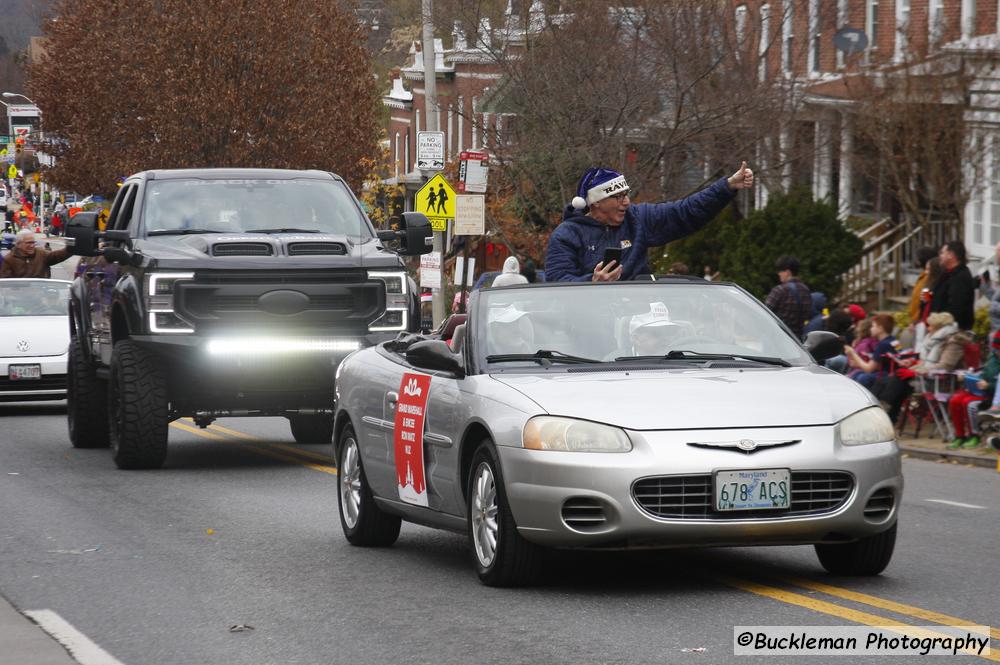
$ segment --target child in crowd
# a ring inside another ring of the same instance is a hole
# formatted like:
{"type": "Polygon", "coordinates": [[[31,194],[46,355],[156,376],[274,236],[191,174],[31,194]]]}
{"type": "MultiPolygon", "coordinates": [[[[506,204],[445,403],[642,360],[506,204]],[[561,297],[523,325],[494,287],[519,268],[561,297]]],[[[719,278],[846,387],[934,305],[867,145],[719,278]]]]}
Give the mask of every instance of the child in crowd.
{"type": "MultiPolygon", "coordinates": [[[[953,394],[948,403],[948,408],[955,434],[953,441],[947,447],[951,449],[962,448],[974,448],[980,446],[979,429],[977,419],[980,402],[993,399],[1000,370],[1000,330],[991,335],[990,342],[991,353],[975,384],[977,394],[969,390],[963,389],[953,394]]],[[[964,373],[959,373],[959,380],[964,379],[964,373]]]]}

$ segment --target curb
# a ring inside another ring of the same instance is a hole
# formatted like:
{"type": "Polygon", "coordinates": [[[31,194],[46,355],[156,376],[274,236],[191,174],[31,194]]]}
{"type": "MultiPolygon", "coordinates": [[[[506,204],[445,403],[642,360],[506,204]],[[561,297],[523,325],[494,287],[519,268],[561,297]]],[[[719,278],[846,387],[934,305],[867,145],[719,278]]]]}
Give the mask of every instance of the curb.
{"type": "Polygon", "coordinates": [[[971,465],[998,470],[998,458],[994,456],[984,456],[973,453],[938,449],[900,445],[897,439],[897,444],[901,452],[915,458],[933,461],[953,461],[957,463],[971,465]]]}

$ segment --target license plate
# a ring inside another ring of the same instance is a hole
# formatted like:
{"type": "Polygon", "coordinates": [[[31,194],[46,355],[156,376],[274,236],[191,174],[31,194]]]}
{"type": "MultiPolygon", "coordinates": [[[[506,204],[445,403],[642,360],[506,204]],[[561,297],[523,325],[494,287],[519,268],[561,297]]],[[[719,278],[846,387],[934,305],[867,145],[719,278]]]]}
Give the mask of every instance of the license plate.
{"type": "Polygon", "coordinates": [[[714,491],[715,495],[715,510],[720,511],[787,509],[790,504],[790,471],[786,469],[761,469],[757,470],[719,471],[715,473],[714,491]]]}
{"type": "Polygon", "coordinates": [[[23,364],[21,365],[9,365],[9,379],[13,381],[18,380],[29,380],[41,378],[41,366],[38,364],[23,364]]]}

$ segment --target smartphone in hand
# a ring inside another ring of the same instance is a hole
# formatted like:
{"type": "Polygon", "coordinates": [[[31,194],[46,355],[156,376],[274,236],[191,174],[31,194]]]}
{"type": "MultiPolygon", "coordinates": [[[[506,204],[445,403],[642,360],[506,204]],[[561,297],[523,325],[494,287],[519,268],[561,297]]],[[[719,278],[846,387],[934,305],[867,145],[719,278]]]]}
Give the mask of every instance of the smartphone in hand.
{"type": "Polygon", "coordinates": [[[607,268],[612,260],[616,262],[616,269],[621,263],[622,253],[622,249],[619,247],[608,247],[604,250],[603,261],[603,268],[607,268]]]}

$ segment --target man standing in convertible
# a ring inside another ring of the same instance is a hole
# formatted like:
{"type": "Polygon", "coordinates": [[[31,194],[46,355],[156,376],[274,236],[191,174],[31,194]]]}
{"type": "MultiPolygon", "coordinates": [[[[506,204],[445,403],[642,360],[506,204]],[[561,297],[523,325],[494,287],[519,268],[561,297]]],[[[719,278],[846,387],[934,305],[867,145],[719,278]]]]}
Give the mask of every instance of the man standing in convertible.
{"type": "Polygon", "coordinates": [[[744,163],[732,177],[720,179],[707,188],[683,199],[672,202],[632,204],[629,197],[630,191],[624,175],[610,169],[589,168],[579,182],[576,196],[564,212],[563,221],[550,236],[545,265],[546,281],[616,281],[650,273],[647,250],[684,237],[702,228],[732,200],[738,190],[752,188],[754,180],[753,172],[744,163]],[[621,261],[603,261],[607,249],[620,253],[621,261]]]}

